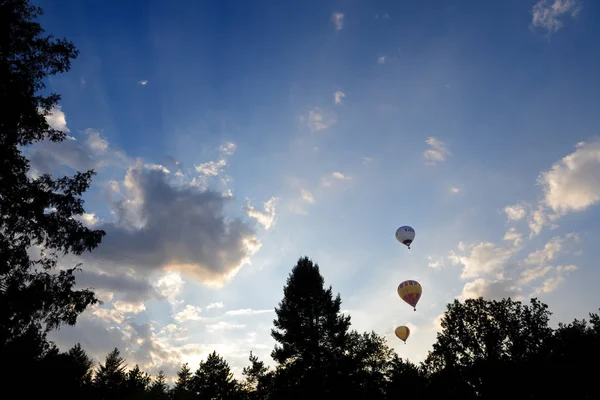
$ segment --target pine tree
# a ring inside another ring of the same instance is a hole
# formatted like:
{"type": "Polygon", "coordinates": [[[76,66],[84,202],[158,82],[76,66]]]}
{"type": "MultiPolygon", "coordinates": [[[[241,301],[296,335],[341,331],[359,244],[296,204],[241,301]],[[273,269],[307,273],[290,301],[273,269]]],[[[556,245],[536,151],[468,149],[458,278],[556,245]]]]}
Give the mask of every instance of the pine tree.
{"type": "Polygon", "coordinates": [[[115,398],[121,396],[124,392],[126,377],[127,376],[125,370],[126,367],[124,358],[120,357],[120,351],[116,348],[107,355],[104,365],[100,364],[96,372],[94,380],[94,385],[103,400],[104,399],[115,398]]]}
{"type": "Polygon", "coordinates": [[[250,352],[249,360],[252,364],[248,367],[244,367],[242,373],[246,379],[242,386],[247,399],[257,399],[264,398],[267,375],[269,368],[265,365],[263,361],[259,361],[258,356],[254,355],[250,352]]]}
{"type": "Polygon", "coordinates": [[[168,391],[168,387],[166,381],[166,377],[163,370],[161,370],[150,386],[149,393],[148,397],[153,400],[165,400],[169,399],[168,391]]]}
{"type": "MultiPolygon", "coordinates": [[[[73,217],[84,213],[81,196],[88,188],[93,171],[77,172],[74,176],[55,179],[48,174],[33,178],[28,176],[29,163],[22,153],[22,148],[45,139],[57,142],[65,140],[66,133],[50,128],[45,116],[59,103],[60,95],[43,93],[45,88],[44,80],[49,76],[69,71],[71,61],[79,54],[71,42],[44,34],[43,28],[35,19],[43,13],[40,8],[31,6],[27,0],[0,0],[0,98],[3,110],[0,120],[0,358],[7,364],[26,366],[39,359],[48,348],[46,333],[66,323],[74,325],[79,314],[98,301],[90,290],[75,290],[74,268],[56,270],[58,255],[70,253],[80,255],[85,251],[94,249],[100,242],[105,232],[90,230],[73,217]],[[32,255],[36,245],[43,250],[38,254],[32,255]]],[[[21,379],[7,371],[5,378],[9,380],[21,379]]],[[[24,391],[33,386],[23,384],[24,391]]]]}
{"type": "Polygon", "coordinates": [[[195,396],[192,385],[193,381],[193,375],[189,367],[188,363],[184,363],[181,368],[177,374],[178,378],[172,391],[172,395],[174,400],[185,400],[194,398],[195,396]]]}
{"type": "Polygon", "coordinates": [[[237,392],[237,383],[232,374],[228,363],[214,351],[204,361],[200,362],[199,368],[195,372],[192,382],[193,392],[200,398],[219,400],[228,400],[236,398],[237,392]]]}
{"type": "Polygon", "coordinates": [[[299,385],[308,390],[306,395],[321,394],[325,391],[327,378],[333,379],[336,363],[343,355],[348,338],[348,330],[350,326],[350,317],[340,313],[341,299],[339,294],[334,298],[331,286],[326,290],[318,264],[312,262],[307,256],[299,259],[288,277],[284,291],[284,297],[275,310],[277,318],[273,322],[275,327],[270,334],[278,342],[271,354],[274,360],[280,364],[278,382],[287,381],[288,389],[298,393],[294,386],[299,385]],[[287,371],[280,368],[285,367],[287,371]]]}

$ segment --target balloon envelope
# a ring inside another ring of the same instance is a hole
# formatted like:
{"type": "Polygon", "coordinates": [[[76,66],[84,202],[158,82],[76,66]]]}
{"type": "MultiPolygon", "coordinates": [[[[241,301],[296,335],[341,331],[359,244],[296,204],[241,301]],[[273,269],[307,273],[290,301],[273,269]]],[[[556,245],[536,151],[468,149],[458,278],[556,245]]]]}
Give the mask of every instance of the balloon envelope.
{"type": "Polygon", "coordinates": [[[395,329],[395,333],[398,338],[403,341],[406,342],[406,341],[410,334],[410,331],[408,327],[406,326],[400,326],[395,329]]]}
{"type": "Polygon", "coordinates": [[[400,297],[404,301],[410,305],[416,310],[416,306],[422,294],[422,287],[417,281],[413,280],[408,280],[403,282],[399,285],[397,290],[400,297]]]}
{"type": "Polygon", "coordinates": [[[409,226],[400,226],[396,231],[395,235],[397,240],[401,243],[405,245],[410,249],[410,245],[414,240],[415,236],[415,232],[413,228],[409,226]]]}

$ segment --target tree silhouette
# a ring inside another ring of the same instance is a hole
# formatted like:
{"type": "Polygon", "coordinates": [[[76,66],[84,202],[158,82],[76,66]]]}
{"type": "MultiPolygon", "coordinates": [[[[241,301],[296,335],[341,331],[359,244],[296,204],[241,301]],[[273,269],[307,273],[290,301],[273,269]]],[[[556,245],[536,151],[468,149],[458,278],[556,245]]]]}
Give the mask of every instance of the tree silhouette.
{"type": "Polygon", "coordinates": [[[166,377],[164,371],[160,370],[156,378],[152,382],[149,388],[148,395],[147,397],[152,400],[169,400],[169,390],[168,386],[166,382],[166,377]]]}
{"type": "Polygon", "coordinates": [[[115,396],[123,396],[125,392],[125,384],[127,376],[125,361],[120,355],[120,351],[116,348],[106,356],[104,365],[99,365],[94,378],[94,386],[101,399],[108,399],[115,396]]]}
{"type": "Polygon", "coordinates": [[[178,377],[172,392],[173,399],[178,400],[185,400],[194,398],[195,395],[193,391],[193,375],[187,363],[184,363],[181,368],[179,372],[177,373],[178,377]]]}
{"type": "Polygon", "coordinates": [[[314,264],[307,256],[299,259],[288,277],[284,290],[284,297],[275,310],[277,318],[273,321],[275,328],[270,333],[277,343],[271,354],[274,360],[279,363],[276,376],[278,389],[284,390],[280,395],[312,396],[310,394],[328,392],[331,387],[326,384],[327,379],[334,381],[337,374],[336,363],[341,360],[348,337],[348,331],[351,318],[340,313],[341,301],[339,293],[334,299],[331,286],[325,290],[324,280],[320,273],[318,264],[314,264]]]}
{"type": "Polygon", "coordinates": [[[246,378],[242,385],[245,396],[248,400],[257,400],[268,396],[268,390],[270,383],[270,379],[269,368],[265,366],[264,362],[260,361],[257,356],[253,355],[251,350],[249,360],[251,364],[249,367],[244,367],[242,373],[246,378]]]}
{"type": "Polygon", "coordinates": [[[192,379],[192,388],[194,394],[200,398],[220,400],[238,399],[238,385],[232,374],[228,363],[214,351],[208,355],[207,359],[201,362],[192,379]]]}
{"type": "MultiPolygon", "coordinates": [[[[56,39],[49,35],[44,36],[44,30],[35,19],[43,12],[40,8],[32,6],[25,0],[1,0],[0,8],[0,94],[4,111],[0,120],[0,357],[5,363],[25,366],[43,357],[49,346],[46,342],[46,333],[65,323],[74,325],[78,315],[97,300],[90,290],[74,290],[74,268],[56,270],[58,255],[70,253],[79,255],[85,251],[95,249],[105,232],[89,230],[73,217],[84,213],[81,196],[88,188],[93,171],[77,172],[73,176],[54,179],[48,174],[36,177],[28,177],[29,163],[22,153],[22,148],[44,139],[59,142],[66,138],[65,133],[51,128],[45,118],[61,99],[57,93],[44,94],[44,80],[49,76],[68,71],[72,60],[79,54],[73,44],[64,39],[56,39]]],[[[4,377],[12,381],[24,378],[11,368],[4,377]]],[[[36,386],[23,383],[23,391],[36,390],[36,386]]]]}

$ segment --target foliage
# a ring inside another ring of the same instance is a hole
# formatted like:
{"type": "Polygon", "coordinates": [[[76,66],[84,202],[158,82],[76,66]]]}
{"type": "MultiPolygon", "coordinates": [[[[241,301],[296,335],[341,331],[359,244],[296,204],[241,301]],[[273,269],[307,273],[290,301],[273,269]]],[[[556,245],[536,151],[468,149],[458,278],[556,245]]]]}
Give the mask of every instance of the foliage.
{"type": "MultiPolygon", "coordinates": [[[[48,174],[35,176],[22,152],[23,147],[44,140],[59,142],[66,138],[66,134],[49,126],[46,117],[56,106],[61,97],[55,93],[44,93],[46,77],[69,71],[71,60],[77,57],[78,52],[70,41],[46,35],[36,19],[43,11],[24,0],[0,0],[0,93],[3,112],[0,122],[0,357],[6,365],[26,365],[42,358],[56,356],[46,339],[46,333],[65,324],[75,325],[78,316],[90,305],[99,302],[91,290],[75,290],[74,272],[78,266],[57,269],[58,257],[70,253],[76,255],[93,250],[100,242],[105,232],[90,230],[75,218],[84,213],[82,195],[88,188],[94,171],[77,172],[72,176],[54,178],[48,174]]],[[[25,378],[18,374],[18,368],[12,368],[3,375],[5,379],[15,382],[25,378]]],[[[24,394],[40,388],[23,383],[24,394]]]]}
{"type": "Polygon", "coordinates": [[[307,257],[300,258],[288,276],[271,334],[277,343],[271,353],[275,368],[270,368],[250,351],[250,365],[243,369],[243,382],[235,378],[227,361],[214,351],[192,371],[187,363],[181,366],[173,386],[162,370],[153,378],[137,364],[129,369],[118,348],[114,348],[101,363],[94,363],[79,344],[64,352],[46,340],[46,333],[65,324],[76,324],[77,316],[97,300],[90,290],[74,290],[74,268],[56,270],[58,255],[70,253],[77,255],[93,250],[100,242],[105,232],[87,229],[74,217],[84,212],[81,197],[89,185],[93,170],[56,179],[48,175],[31,177],[28,160],[21,154],[21,148],[40,140],[63,141],[66,134],[50,128],[45,118],[61,98],[56,94],[42,94],[46,77],[69,70],[77,51],[69,41],[41,35],[45,32],[34,20],[42,11],[23,0],[0,0],[0,87],[5,113],[0,121],[0,358],[5,366],[2,377],[6,393],[19,390],[13,397],[84,399],[188,399],[257,400],[347,398],[355,397],[384,400],[406,396],[425,398],[502,398],[545,399],[553,397],[596,398],[594,361],[600,357],[600,315],[590,314],[589,321],[577,320],[554,329],[549,326],[548,306],[533,298],[528,305],[509,299],[492,301],[481,298],[448,304],[437,339],[424,362],[419,365],[400,358],[377,333],[351,330],[350,316],[341,313],[341,297],[325,286],[319,267],[307,257]],[[30,258],[35,246],[41,250],[38,258],[30,258]]]}

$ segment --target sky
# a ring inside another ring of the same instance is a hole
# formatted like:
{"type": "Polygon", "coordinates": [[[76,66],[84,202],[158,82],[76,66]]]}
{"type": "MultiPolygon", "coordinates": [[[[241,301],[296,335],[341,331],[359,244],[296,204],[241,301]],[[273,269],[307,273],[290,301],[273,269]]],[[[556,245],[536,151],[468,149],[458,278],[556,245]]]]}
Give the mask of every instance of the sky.
{"type": "Polygon", "coordinates": [[[325,282],[341,295],[343,311],[351,314],[353,330],[378,332],[403,357],[417,364],[426,357],[440,328],[440,318],[450,301],[472,297],[527,299],[535,296],[550,306],[553,327],[598,310],[600,191],[600,47],[600,3],[590,0],[417,2],[393,1],[180,1],[83,2],[75,0],[37,0],[46,12],[40,21],[49,33],[72,40],[81,52],[68,73],[49,78],[48,87],[63,97],[48,121],[70,137],[61,144],[43,142],[26,149],[34,176],[47,171],[58,175],[93,168],[97,173],[85,198],[84,224],[107,232],[101,245],[93,252],[61,259],[63,268],[82,262],[77,287],[94,287],[103,304],[88,308],[75,325],[50,334],[62,350],[78,342],[99,362],[116,346],[128,362],[154,374],[161,368],[171,377],[184,361],[193,369],[213,350],[224,356],[238,377],[251,351],[271,366],[272,322],[290,270],[303,255],[318,263],[325,282]],[[397,284],[410,278],[420,282],[424,291],[415,311],[398,297],[397,284]],[[410,224],[417,233],[410,250],[395,240],[396,228],[410,224]],[[408,325],[412,334],[405,345],[393,335],[395,326],[408,325]]]}

